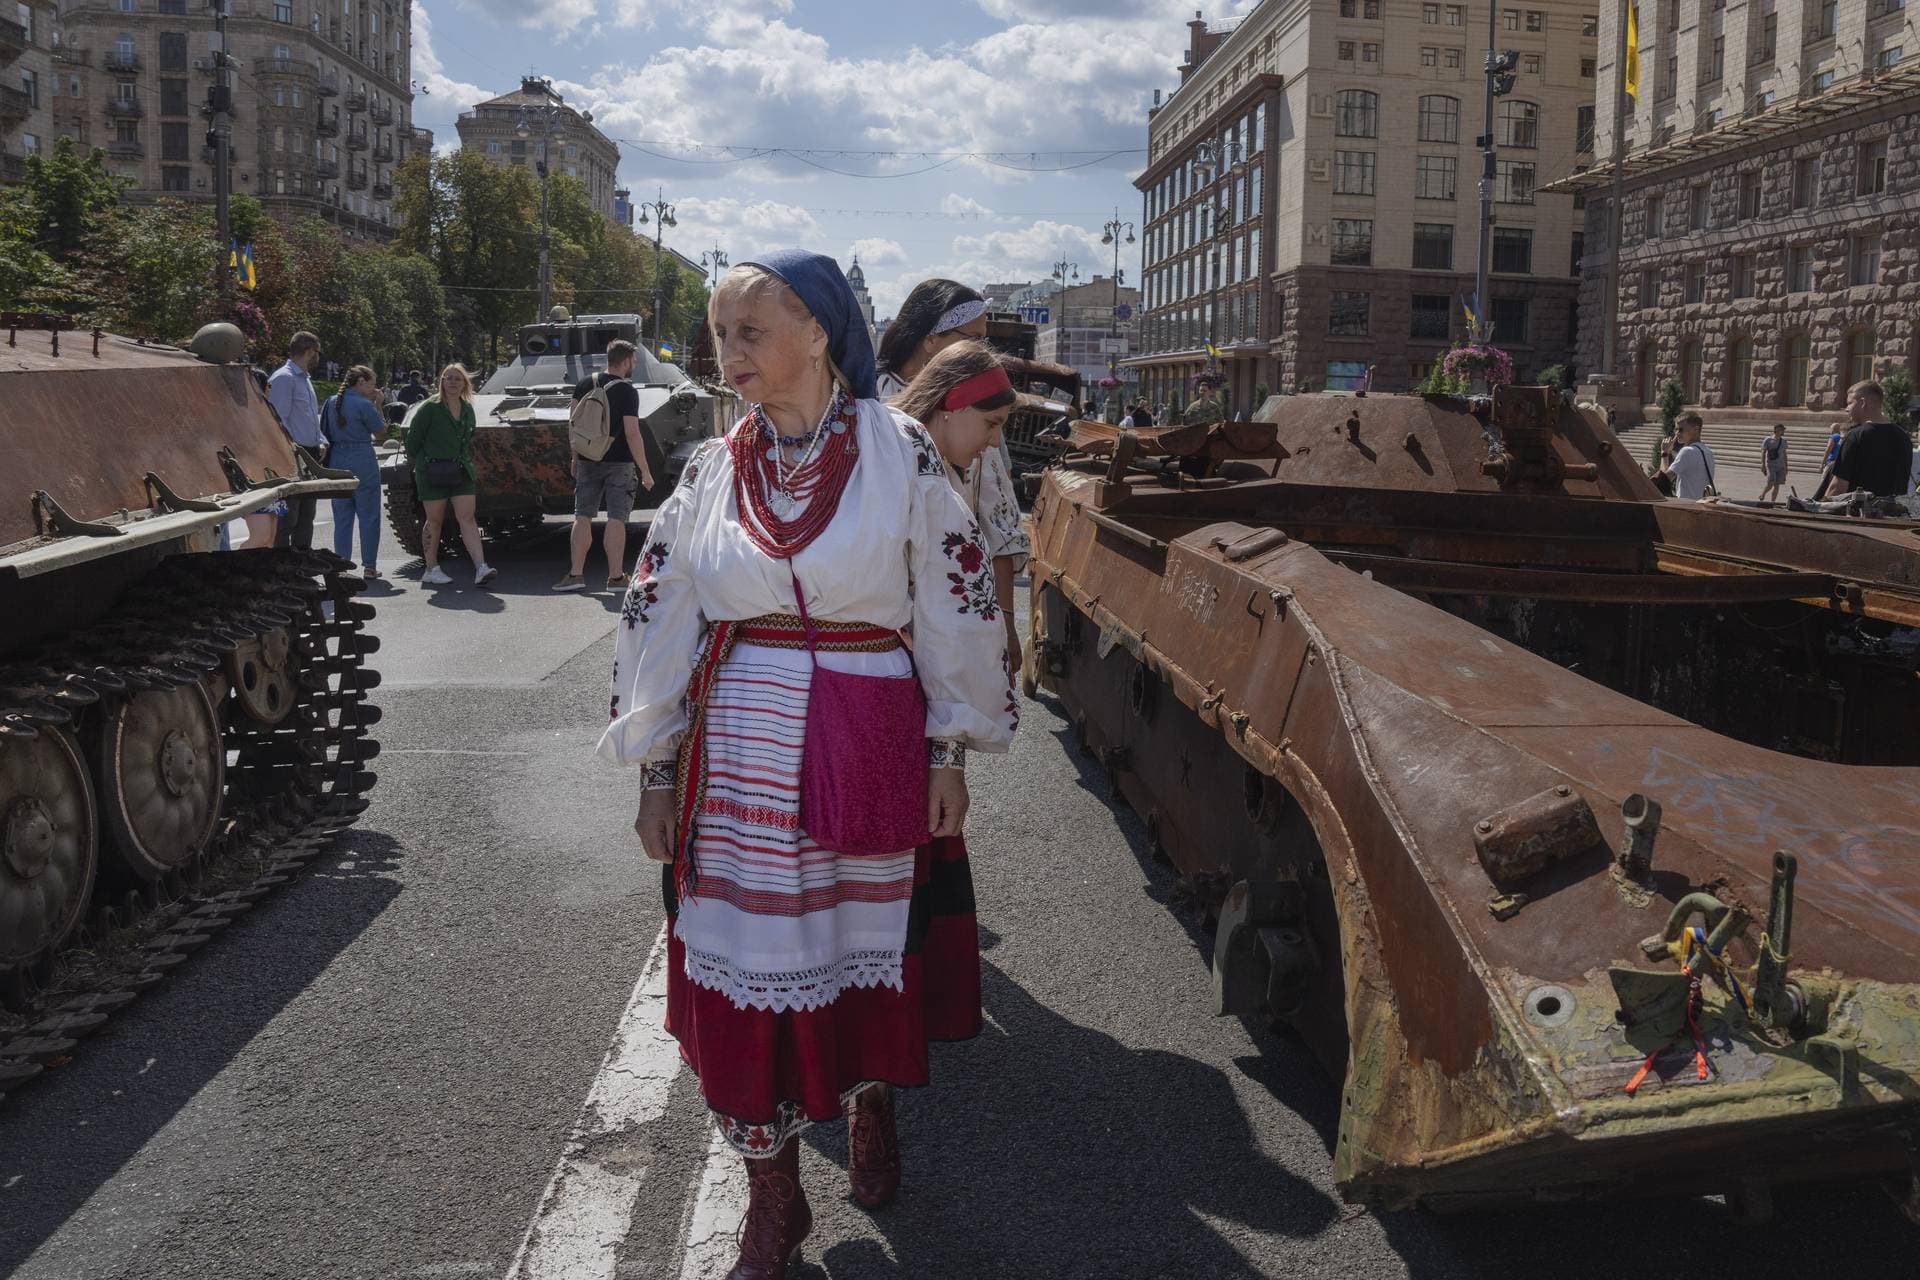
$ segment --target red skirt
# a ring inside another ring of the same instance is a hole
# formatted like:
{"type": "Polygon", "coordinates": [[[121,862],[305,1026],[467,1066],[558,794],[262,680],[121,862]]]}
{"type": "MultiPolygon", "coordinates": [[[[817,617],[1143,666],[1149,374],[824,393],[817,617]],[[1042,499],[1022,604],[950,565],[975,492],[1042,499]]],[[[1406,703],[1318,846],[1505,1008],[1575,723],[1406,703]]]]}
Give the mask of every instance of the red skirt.
{"type": "Polygon", "coordinates": [[[903,991],[884,986],[848,988],[824,1008],[779,1011],[735,1005],[725,994],[697,984],[686,977],[685,952],[672,924],[677,907],[670,870],[663,880],[670,923],[666,1028],[679,1042],[682,1057],[698,1078],[703,1097],[729,1142],[745,1155],[771,1155],[810,1123],[838,1118],[847,1096],[872,1083],[919,1087],[929,1082],[927,1042],[971,1039],[981,1029],[980,970],[973,887],[963,838],[942,838],[916,850],[915,877],[902,970],[903,991]]]}

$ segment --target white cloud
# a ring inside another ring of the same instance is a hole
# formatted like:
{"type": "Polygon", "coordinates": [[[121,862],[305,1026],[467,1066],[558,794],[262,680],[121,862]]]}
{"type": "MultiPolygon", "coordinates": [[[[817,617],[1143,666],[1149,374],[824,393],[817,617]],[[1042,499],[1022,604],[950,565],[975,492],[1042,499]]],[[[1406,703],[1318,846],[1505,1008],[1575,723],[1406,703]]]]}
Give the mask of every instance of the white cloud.
{"type": "Polygon", "coordinates": [[[446,74],[443,63],[434,49],[432,37],[433,21],[426,5],[416,0],[413,6],[412,58],[415,81],[426,89],[431,98],[439,100],[436,105],[444,112],[456,112],[497,94],[470,83],[454,79],[446,74]]]}
{"type": "Polygon", "coordinates": [[[969,220],[988,221],[996,220],[994,211],[977,200],[956,192],[949,192],[940,200],[940,211],[951,217],[969,220]]]}
{"type": "Polygon", "coordinates": [[[909,257],[904,247],[895,240],[883,238],[863,238],[854,241],[850,248],[850,256],[859,258],[866,268],[900,265],[909,261],[909,257]]]}
{"type": "MultiPolygon", "coordinates": [[[[495,21],[563,36],[568,34],[595,15],[598,0],[550,0],[539,6],[528,5],[519,0],[455,0],[459,8],[495,21]]],[[[416,12],[421,8],[416,0],[416,12]]]]}
{"type": "Polygon", "coordinates": [[[774,249],[816,245],[824,234],[814,216],[804,208],[768,200],[743,201],[734,197],[688,197],[675,201],[676,226],[670,237],[681,251],[697,258],[706,248],[718,244],[734,262],[743,262],[755,254],[774,249]]]}

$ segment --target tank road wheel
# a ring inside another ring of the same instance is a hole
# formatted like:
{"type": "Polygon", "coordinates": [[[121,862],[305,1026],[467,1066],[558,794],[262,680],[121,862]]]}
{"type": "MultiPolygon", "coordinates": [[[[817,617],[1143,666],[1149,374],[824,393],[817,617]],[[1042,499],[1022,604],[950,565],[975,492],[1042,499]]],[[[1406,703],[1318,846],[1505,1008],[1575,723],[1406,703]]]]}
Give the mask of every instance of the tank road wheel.
{"type": "Polygon", "coordinates": [[[264,726],[278,725],[293,710],[296,694],[291,633],[282,626],[262,633],[240,643],[226,658],[226,673],[239,709],[250,719],[264,726]]]}
{"type": "Polygon", "coordinates": [[[67,730],[41,725],[36,736],[0,738],[0,973],[29,967],[55,951],[79,923],[90,898],[97,872],[98,828],[91,781],[79,747],[67,730]]]}
{"type": "Polygon", "coordinates": [[[142,692],[118,704],[103,720],[98,745],[100,804],[105,834],[127,868],[148,883],[188,865],[208,845],[220,813],[226,755],[215,710],[200,681],[167,690],[142,692]]]}
{"type": "Polygon", "coordinates": [[[383,486],[387,514],[392,533],[399,544],[410,556],[419,557],[423,555],[422,526],[425,515],[410,478],[404,483],[388,483],[383,486]]]}

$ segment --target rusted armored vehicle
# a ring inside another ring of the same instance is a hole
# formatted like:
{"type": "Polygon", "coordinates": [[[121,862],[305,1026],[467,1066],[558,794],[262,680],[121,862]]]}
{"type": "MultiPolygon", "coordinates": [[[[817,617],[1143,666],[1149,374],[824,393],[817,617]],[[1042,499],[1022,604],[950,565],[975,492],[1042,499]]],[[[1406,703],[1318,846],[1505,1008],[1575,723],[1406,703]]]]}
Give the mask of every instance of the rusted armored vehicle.
{"type": "Polygon", "coordinates": [[[1008,356],[1004,360],[1018,397],[1001,434],[1013,473],[1017,476],[1035,471],[1058,458],[1065,448],[1068,430],[1083,416],[1082,378],[1072,367],[1008,356]]]}
{"type": "MultiPolygon", "coordinates": [[[[474,397],[477,428],[472,453],[476,476],[476,515],[490,537],[511,537],[538,526],[545,516],[573,511],[573,476],[568,424],[574,385],[605,367],[608,344],[622,338],[639,346],[632,380],[639,394],[641,425],[647,441],[656,488],[639,496],[643,506],[665,498],[698,443],[731,425],[734,398],[692,380],[676,366],[658,359],[646,349],[639,315],[566,315],[565,308],[555,308],[552,320],[520,329],[515,359],[496,368],[474,397]]],[[[404,549],[419,555],[423,512],[405,451],[393,449],[381,461],[382,482],[389,519],[404,549]]],[[[450,520],[444,533],[445,551],[458,553],[458,534],[450,520]]]]}
{"type": "Polygon", "coordinates": [[[1344,1196],[1365,1205],[1457,1207],[1619,1195],[1724,1193],[1751,1217],[1765,1215],[1773,1187],[1811,1180],[1880,1178],[1911,1217],[1920,1212],[1920,524],[1662,500],[1598,413],[1529,387],[1482,400],[1289,396],[1274,420],[1138,432],[1078,423],[1071,460],[1043,475],[1033,515],[1032,636],[1026,677],[1057,694],[1081,741],[1217,921],[1212,962],[1218,1010],[1291,1024],[1343,1083],[1333,1175],[1344,1196]]]}
{"type": "MultiPolygon", "coordinates": [[[[379,709],[366,700],[379,679],[366,660],[377,649],[350,565],[327,552],[247,546],[223,552],[221,528],[280,499],[350,494],[353,474],[320,467],[282,432],[256,376],[244,363],[237,330],[195,339],[206,360],[182,350],[55,328],[37,316],[0,319],[0,682],[0,1090],[37,1069],[36,1054],[61,1051],[63,1027],[90,1025],[144,981],[137,973],[119,993],[80,995],[72,1007],[44,1004],[71,995],[69,947],[131,928],[162,907],[178,911],[205,875],[234,882],[234,863],[310,858],[366,805],[379,709]],[[38,1038],[4,1034],[22,1016],[52,1018],[38,1038]]],[[[203,903],[187,926],[148,941],[140,963],[157,976],[172,953],[204,940],[227,908],[203,903]]]]}

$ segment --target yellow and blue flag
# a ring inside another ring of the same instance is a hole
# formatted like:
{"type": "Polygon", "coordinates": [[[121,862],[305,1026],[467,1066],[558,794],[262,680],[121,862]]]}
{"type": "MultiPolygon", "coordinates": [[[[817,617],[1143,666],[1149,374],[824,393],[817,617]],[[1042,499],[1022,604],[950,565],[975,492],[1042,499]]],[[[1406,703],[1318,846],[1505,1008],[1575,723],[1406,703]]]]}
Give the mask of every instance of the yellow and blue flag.
{"type": "Polygon", "coordinates": [[[1626,55],[1622,73],[1622,88],[1624,93],[1637,101],[1637,92],[1639,81],[1639,52],[1637,30],[1637,6],[1628,3],[1626,14],[1626,55]]]}
{"type": "Polygon", "coordinates": [[[661,360],[670,361],[674,358],[674,348],[669,344],[663,343],[658,349],[658,355],[661,360]]]}
{"type": "Polygon", "coordinates": [[[252,290],[257,288],[257,276],[251,253],[250,242],[244,245],[235,240],[230,246],[229,267],[239,285],[244,288],[252,290]]]}

